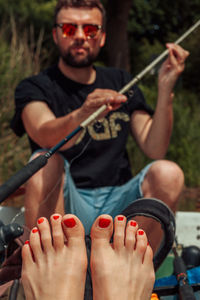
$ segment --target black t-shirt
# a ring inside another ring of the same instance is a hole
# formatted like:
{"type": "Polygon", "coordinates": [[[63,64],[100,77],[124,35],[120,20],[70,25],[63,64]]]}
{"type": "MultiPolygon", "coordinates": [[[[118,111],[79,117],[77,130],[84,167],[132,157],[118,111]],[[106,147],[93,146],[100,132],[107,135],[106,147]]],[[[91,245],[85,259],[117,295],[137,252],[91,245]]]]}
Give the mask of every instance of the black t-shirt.
{"type": "MultiPolygon", "coordinates": [[[[106,186],[114,186],[123,184],[129,180],[132,176],[126,148],[127,137],[130,131],[130,117],[134,110],[143,110],[151,114],[153,113],[152,109],[147,105],[143,96],[139,88],[135,85],[132,89],[134,93],[125,104],[121,106],[118,110],[110,112],[106,117],[83,130],[75,145],[69,149],[61,152],[70,163],[70,170],[77,187],[84,188],[90,188],[106,186]]],[[[16,89],[15,96],[16,111],[11,123],[11,127],[17,135],[22,136],[25,132],[21,116],[23,108],[30,102],[35,100],[45,102],[57,117],[63,116],[80,107],[86,99],[87,95],[97,88],[108,89],[112,89],[118,91],[130,81],[131,77],[127,72],[112,68],[96,67],[96,79],[94,83],[89,85],[81,84],[73,81],[63,75],[60,71],[57,66],[53,66],[35,76],[26,79],[21,82],[16,89]]],[[[31,149],[33,151],[42,148],[29,138],[31,149]]]]}

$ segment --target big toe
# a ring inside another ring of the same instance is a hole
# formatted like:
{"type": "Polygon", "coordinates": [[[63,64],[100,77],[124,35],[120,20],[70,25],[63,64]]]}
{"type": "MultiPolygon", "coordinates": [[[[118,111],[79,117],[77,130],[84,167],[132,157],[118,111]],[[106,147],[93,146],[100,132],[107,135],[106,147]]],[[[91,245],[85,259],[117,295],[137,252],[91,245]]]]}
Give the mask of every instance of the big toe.
{"type": "Polygon", "coordinates": [[[76,244],[78,243],[84,243],[85,245],[85,231],[83,226],[81,222],[76,216],[71,214],[66,214],[68,215],[64,215],[62,221],[62,225],[64,234],[67,240],[68,246],[78,245],[76,244]]]}
{"type": "Polygon", "coordinates": [[[93,224],[92,228],[91,229],[91,239],[93,244],[97,242],[97,243],[102,242],[110,243],[110,241],[113,231],[113,220],[111,216],[109,215],[102,215],[98,217],[93,224]]]}

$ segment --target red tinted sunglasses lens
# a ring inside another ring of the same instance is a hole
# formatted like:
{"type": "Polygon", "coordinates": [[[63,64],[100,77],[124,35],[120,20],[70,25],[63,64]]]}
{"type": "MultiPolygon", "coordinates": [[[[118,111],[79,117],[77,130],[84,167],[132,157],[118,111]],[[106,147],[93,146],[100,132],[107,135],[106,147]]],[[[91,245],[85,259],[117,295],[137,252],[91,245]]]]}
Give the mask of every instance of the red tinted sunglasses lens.
{"type": "Polygon", "coordinates": [[[72,36],[74,35],[76,30],[76,26],[72,24],[63,24],[62,31],[63,31],[63,35],[66,37],[67,36],[72,36]]]}
{"type": "Polygon", "coordinates": [[[84,32],[87,37],[93,38],[97,35],[98,29],[98,27],[94,25],[84,25],[83,28],[84,32]]]}

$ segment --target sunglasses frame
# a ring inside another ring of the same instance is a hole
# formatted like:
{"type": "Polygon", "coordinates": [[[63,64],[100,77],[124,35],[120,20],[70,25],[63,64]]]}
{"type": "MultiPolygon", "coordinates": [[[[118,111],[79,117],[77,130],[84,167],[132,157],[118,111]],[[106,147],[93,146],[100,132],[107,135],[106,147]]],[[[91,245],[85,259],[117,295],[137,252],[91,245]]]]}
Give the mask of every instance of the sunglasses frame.
{"type": "Polygon", "coordinates": [[[76,31],[78,28],[78,27],[82,26],[81,27],[85,35],[88,39],[92,39],[96,37],[98,33],[102,28],[102,25],[94,24],[83,24],[67,23],[56,23],[55,22],[54,27],[58,27],[62,29],[63,34],[64,36],[63,27],[65,25],[71,25],[75,26],[76,29],[73,35],[68,35],[70,36],[66,35],[65,37],[73,37],[75,35],[76,31]],[[88,36],[90,35],[85,34],[84,27],[87,26],[93,26],[97,28],[97,31],[94,37],[88,36]]]}

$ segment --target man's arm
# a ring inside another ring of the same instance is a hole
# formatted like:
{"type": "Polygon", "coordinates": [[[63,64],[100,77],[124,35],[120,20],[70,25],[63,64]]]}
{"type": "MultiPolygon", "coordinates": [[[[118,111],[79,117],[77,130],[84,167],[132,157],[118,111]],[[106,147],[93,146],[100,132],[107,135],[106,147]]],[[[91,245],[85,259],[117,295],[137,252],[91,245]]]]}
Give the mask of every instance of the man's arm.
{"type": "Polygon", "coordinates": [[[173,88],[179,76],[184,70],[184,63],[189,53],[179,46],[172,44],[168,44],[167,46],[169,50],[169,55],[165,62],[163,63],[159,72],[158,89],[158,96],[156,108],[153,118],[144,111],[136,111],[132,114],[131,119],[131,126],[132,132],[136,139],[140,147],[145,154],[149,157],[153,159],[159,159],[164,157],[168,148],[172,131],[173,125],[173,88]]]}
{"type": "MultiPolygon", "coordinates": [[[[88,95],[87,99],[81,107],[66,115],[62,117],[57,118],[54,114],[50,109],[46,103],[36,100],[31,102],[24,107],[22,114],[22,120],[27,133],[31,138],[33,140],[43,148],[50,148],[54,146],[75,129],[86,119],[94,112],[100,107],[104,104],[107,104],[107,109],[98,117],[100,118],[104,117],[109,111],[117,109],[121,104],[127,100],[126,96],[120,94],[112,90],[108,90],[96,89],[95,91],[88,95]]],[[[62,147],[62,151],[69,148],[75,143],[79,135],[78,133],[74,138],[70,140],[67,144],[62,147]]]]}

